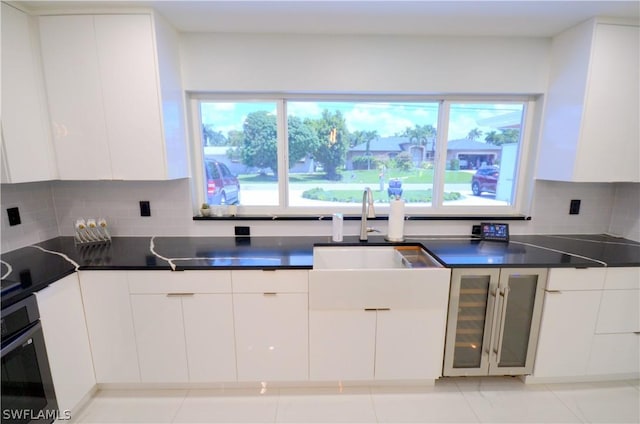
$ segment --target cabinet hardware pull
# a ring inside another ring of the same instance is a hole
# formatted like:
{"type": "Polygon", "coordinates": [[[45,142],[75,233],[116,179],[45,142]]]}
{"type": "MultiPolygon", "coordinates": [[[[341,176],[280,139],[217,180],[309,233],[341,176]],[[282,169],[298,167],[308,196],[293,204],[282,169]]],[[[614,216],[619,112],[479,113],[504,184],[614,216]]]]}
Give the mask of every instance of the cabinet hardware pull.
{"type": "Polygon", "coordinates": [[[489,359],[491,355],[491,339],[490,335],[494,334],[493,329],[495,325],[494,320],[494,316],[495,306],[497,301],[496,297],[496,293],[497,289],[491,289],[491,283],[488,287],[489,296],[488,294],[487,299],[487,307],[485,317],[485,321],[484,325],[486,329],[487,327],[489,331],[485,331],[482,342],[485,349],[485,353],[489,359]]]}
{"type": "Polygon", "coordinates": [[[635,333],[633,334],[640,335],[640,331],[636,331],[632,333],[635,333]]]}
{"type": "Polygon", "coordinates": [[[494,349],[495,354],[497,355],[496,360],[497,365],[499,365],[501,358],[502,346],[503,342],[504,330],[506,318],[506,312],[508,300],[509,291],[509,287],[507,286],[499,293],[503,298],[501,307],[498,338],[497,349],[494,349]]]}
{"type": "Polygon", "coordinates": [[[560,294],[563,292],[560,290],[545,290],[546,293],[555,294],[560,294]]]}
{"type": "Polygon", "coordinates": [[[371,311],[377,311],[377,308],[364,308],[364,311],[370,312],[371,311]]]}
{"type": "Polygon", "coordinates": [[[194,296],[194,293],[169,293],[168,292],[167,297],[181,297],[190,296],[194,296]]]}
{"type": "Polygon", "coordinates": [[[278,294],[275,292],[265,292],[264,291],[263,296],[275,296],[278,294]]]}
{"type": "Polygon", "coordinates": [[[389,311],[392,309],[390,308],[379,308],[376,310],[381,311],[389,311]]]}

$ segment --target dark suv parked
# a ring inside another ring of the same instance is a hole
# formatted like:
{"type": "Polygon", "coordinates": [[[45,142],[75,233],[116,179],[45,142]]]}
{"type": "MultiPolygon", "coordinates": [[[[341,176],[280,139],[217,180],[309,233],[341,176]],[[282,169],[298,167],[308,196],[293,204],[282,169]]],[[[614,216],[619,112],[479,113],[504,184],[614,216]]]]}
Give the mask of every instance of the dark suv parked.
{"type": "Polygon", "coordinates": [[[211,205],[238,204],[240,187],[237,177],[233,175],[226,165],[215,160],[209,159],[205,159],[206,184],[207,192],[207,202],[211,205]]]}
{"type": "Polygon", "coordinates": [[[478,169],[472,178],[471,187],[472,191],[475,196],[480,196],[483,192],[487,192],[496,193],[496,190],[499,173],[499,168],[496,166],[491,166],[487,167],[478,169]]]}

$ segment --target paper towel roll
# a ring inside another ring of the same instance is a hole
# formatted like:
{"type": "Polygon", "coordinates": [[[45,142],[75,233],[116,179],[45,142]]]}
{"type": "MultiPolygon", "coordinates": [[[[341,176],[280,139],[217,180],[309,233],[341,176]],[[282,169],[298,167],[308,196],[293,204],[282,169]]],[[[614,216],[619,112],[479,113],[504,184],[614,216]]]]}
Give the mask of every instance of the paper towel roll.
{"type": "Polygon", "coordinates": [[[388,219],[388,234],[387,239],[390,241],[400,241],[404,240],[403,232],[404,226],[404,218],[405,220],[404,209],[405,203],[403,199],[395,200],[395,199],[390,201],[390,211],[388,219]]]}

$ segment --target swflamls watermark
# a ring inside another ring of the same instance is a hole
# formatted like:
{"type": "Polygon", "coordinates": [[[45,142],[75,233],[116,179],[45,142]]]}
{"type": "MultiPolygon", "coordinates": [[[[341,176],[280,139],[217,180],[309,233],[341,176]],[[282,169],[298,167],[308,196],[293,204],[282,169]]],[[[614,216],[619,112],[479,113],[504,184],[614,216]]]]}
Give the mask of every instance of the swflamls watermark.
{"type": "Polygon", "coordinates": [[[58,410],[43,410],[21,409],[2,409],[2,419],[21,422],[25,421],[40,420],[71,420],[71,410],[66,410],[62,411],[58,410]]]}

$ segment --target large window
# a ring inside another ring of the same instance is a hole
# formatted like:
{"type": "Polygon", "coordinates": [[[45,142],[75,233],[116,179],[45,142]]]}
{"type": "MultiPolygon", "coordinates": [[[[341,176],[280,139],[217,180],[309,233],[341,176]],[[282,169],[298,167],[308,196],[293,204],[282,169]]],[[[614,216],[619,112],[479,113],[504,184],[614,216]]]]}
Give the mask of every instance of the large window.
{"type": "Polygon", "coordinates": [[[338,211],[349,213],[359,210],[363,189],[370,187],[383,215],[390,199],[403,198],[411,214],[517,213],[522,161],[528,99],[515,99],[454,101],[446,99],[388,98],[381,96],[369,99],[306,97],[211,97],[196,98],[196,163],[201,164],[197,178],[202,201],[212,204],[238,204],[240,214],[322,214],[338,211]]]}

